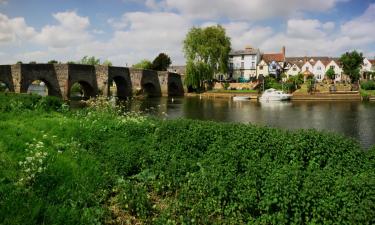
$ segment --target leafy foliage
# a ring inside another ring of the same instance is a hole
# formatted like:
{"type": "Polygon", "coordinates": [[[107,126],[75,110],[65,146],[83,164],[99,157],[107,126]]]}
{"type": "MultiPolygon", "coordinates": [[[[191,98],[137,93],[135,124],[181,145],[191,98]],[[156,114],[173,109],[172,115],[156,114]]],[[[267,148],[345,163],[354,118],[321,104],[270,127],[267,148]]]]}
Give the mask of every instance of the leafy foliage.
{"type": "Polygon", "coordinates": [[[95,56],[88,57],[90,56],[85,56],[77,63],[81,64],[92,65],[100,65],[100,59],[98,58],[93,57],[95,56]]]}
{"type": "Polygon", "coordinates": [[[351,53],[347,52],[340,57],[340,60],[342,64],[343,68],[343,72],[349,76],[351,80],[352,83],[354,83],[359,80],[360,72],[360,68],[363,63],[363,57],[362,53],[358,53],[357,51],[352,51],[351,53]]]}
{"type": "Polygon", "coordinates": [[[290,131],[240,124],[229,124],[178,119],[170,121],[154,119],[132,114],[123,114],[119,108],[111,107],[110,103],[92,102],[90,108],[76,111],[62,112],[46,112],[31,106],[41,101],[42,97],[30,95],[0,95],[1,108],[4,102],[14,102],[25,107],[2,110],[0,128],[0,224],[99,224],[106,223],[131,224],[374,224],[375,170],[375,147],[367,151],[362,150],[356,141],[339,135],[311,130],[290,131]],[[39,167],[26,171],[34,160],[39,167]],[[33,175],[32,179],[20,184],[20,179],[33,175]]]}
{"type": "Polygon", "coordinates": [[[326,72],[326,74],[325,74],[328,79],[333,80],[335,79],[335,72],[333,68],[329,68],[326,72]]]}
{"type": "Polygon", "coordinates": [[[371,80],[367,81],[365,81],[361,82],[361,88],[365,90],[375,90],[375,81],[371,80]]]}
{"type": "Polygon", "coordinates": [[[187,63],[186,76],[186,83],[196,89],[201,90],[203,89],[203,82],[212,80],[215,74],[220,73],[226,73],[228,69],[228,64],[229,54],[231,47],[230,38],[226,36],[225,29],[219,25],[202,28],[193,27],[186,36],[184,43],[184,50],[187,63]]]}
{"type": "Polygon", "coordinates": [[[152,68],[153,70],[162,71],[167,71],[167,69],[171,64],[172,62],[170,58],[167,54],[163,53],[161,53],[153,60],[152,64],[152,68]]]}
{"type": "Polygon", "coordinates": [[[57,64],[59,62],[56,60],[52,60],[48,61],[48,64],[57,64]]]}
{"type": "Polygon", "coordinates": [[[136,64],[135,64],[131,67],[138,69],[152,69],[152,63],[148,60],[144,59],[142,60],[136,64]]]}

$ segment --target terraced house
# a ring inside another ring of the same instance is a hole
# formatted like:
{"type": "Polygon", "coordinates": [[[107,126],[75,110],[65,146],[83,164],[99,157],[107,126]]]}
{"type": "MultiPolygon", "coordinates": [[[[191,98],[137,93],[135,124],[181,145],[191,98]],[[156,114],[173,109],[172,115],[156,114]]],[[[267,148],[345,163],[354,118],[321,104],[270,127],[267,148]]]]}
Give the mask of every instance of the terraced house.
{"type": "Polygon", "coordinates": [[[261,54],[259,49],[256,49],[249,46],[248,46],[243,50],[239,50],[230,52],[229,59],[229,79],[232,79],[237,80],[241,82],[248,81],[252,79],[256,79],[257,73],[257,66],[260,60],[260,58],[261,54]]]}

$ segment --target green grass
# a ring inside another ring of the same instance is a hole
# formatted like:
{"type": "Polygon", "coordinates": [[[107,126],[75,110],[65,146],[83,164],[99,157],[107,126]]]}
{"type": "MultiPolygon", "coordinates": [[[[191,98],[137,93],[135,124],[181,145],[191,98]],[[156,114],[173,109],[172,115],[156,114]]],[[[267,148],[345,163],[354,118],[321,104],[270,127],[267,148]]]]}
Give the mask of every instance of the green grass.
{"type": "Polygon", "coordinates": [[[258,93],[258,90],[210,90],[212,91],[208,91],[208,93],[258,93]]]}
{"type": "Polygon", "coordinates": [[[40,104],[46,100],[32,96],[0,96],[0,224],[198,224],[372,224],[375,220],[375,148],[365,152],[355,140],[338,135],[310,130],[293,132],[250,125],[208,122],[181,119],[170,121],[147,118],[139,115],[122,114],[104,102],[95,103],[92,108],[70,112],[63,105],[57,109],[54,104],[40,104]]]}

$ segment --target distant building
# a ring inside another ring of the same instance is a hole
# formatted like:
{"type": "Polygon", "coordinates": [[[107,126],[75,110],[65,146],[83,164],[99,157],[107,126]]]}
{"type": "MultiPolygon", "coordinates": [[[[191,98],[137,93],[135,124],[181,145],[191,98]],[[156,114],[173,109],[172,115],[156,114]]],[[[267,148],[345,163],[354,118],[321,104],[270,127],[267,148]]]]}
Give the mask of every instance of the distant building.
{"type": "Polygon", "coordinates": [[[229,78],[232,79],[243,81],[247,81],[253,78],[255,79],[257,76],[257,64],[259,63],[260,59],[260,54],[261,56],[259,49],[257,49],[253,48],[249,46],[242,50],[234,51],[230,52],[229,57],[230,57],[229,62],[229,78]]]}
{"type": "Polygon", "coordinates": [[[260,63],[258,64],[257,69],[257,77],[264,77],[268,76],[279,77],[284,70],[285,64],[286,66],[285,59],[285,47],[282,47],[282,52],[280,53],[268,53],[262,54],[260,63]]]}

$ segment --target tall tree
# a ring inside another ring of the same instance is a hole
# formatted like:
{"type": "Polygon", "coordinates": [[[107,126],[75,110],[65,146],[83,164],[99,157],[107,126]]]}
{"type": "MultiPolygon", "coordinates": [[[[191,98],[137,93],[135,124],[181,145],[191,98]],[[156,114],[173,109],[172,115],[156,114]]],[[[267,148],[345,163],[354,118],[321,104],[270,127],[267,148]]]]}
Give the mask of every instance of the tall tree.
{"type": "Polygon", "coordinates": [[[51,60],[47,62],[49,63],[47,64],[57,64],[59,62],[55,60],[51,60]]]}
{"type": "Polygon", "coordinates": [[[132,67],[138,69],[152,69],[152,63],[148,60],[144,59],[139,62],[133,65],[132,67]]]}
{"type": "Polygon", "coordinates": [[[162,71],[166,71],[169,66],[170,66],[172,62],[170,58],[167,54],[163,53],[161,53],[153,60],[152,65],[152,69],[155,70],[162,71]]]}
{"type": "Polygon", "coordinates": [[[88,57],[90,56],[84,56],[79,62],[79,64],[94,65],[100,65],[100,59],[98,58],[93,57],[95,56],[88,57]]]}
{"type": "Polygon", "coordinates": [[[340,57],[340,60],[343,66],[343,72],[350,77],[352,83],[354,83],[359,80],[360,74],[360,68],[363,63],[363,54],[356,51],[352,51],[351,53],[347,52],[340,57]]]}
{"type": "Polygon", "coordinates": [[[231,47],[230,38],[226,36],[225,30],[222,26],[218,25],[204,28],[193,27],[187,35],[184,41],[184,51],[187,62],[186,75],[186,84],[191,85],[194,89],[203,90],[205,81],[209,81],[213,79],[215,74],[220,73],[226,73],[228,69],[228,64],[229,54],[231,47]]]}
{"type": "Polygon", "coordinates": [[[330,68],[326,71],[326,73],[325,74],[328,79],[333,80],[335,79],[335,73],[334,69],[330,68]]]}

